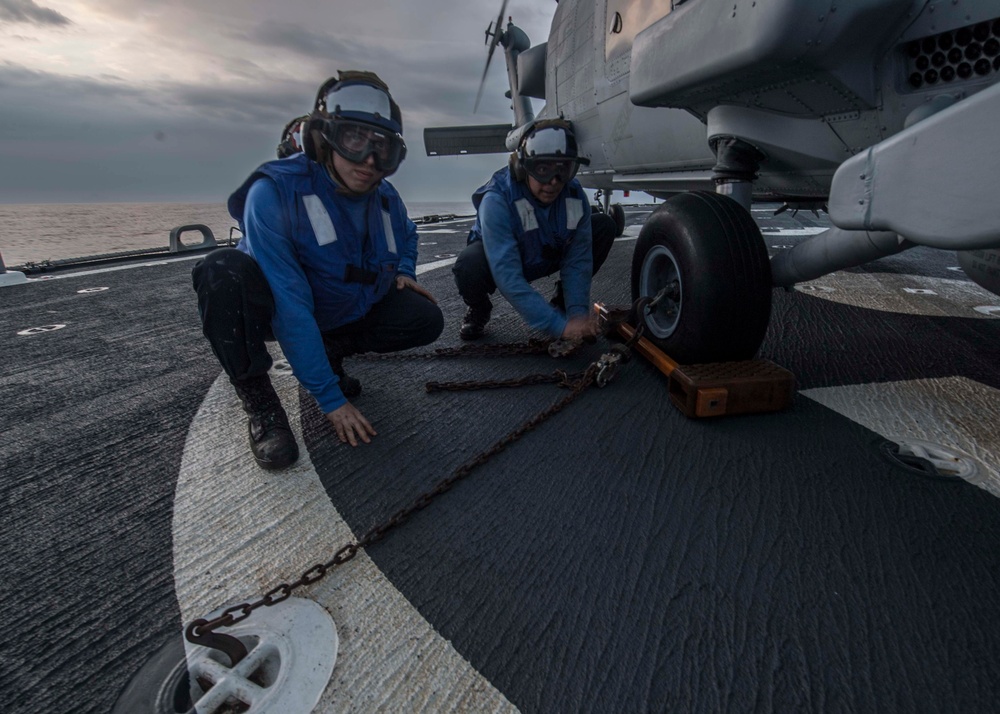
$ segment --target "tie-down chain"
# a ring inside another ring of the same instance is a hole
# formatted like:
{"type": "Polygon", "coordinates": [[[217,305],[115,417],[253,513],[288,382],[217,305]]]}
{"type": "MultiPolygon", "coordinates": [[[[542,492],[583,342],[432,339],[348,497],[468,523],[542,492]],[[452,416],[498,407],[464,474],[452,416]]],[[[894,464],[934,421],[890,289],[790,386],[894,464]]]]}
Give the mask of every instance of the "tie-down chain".
{"type": "MultiPolygon", "coordinates": [[[[247,655],[247,649],[238,638],[215,631],[245,620],[258,608],[277,604],[289,598],[297,588],[317,582],[333,569],[353,559],[360,550],[383,539],[388,533],[403,523],[481,465],[570,404],[592,384],[602,388],[614,378],[622,365],[629,361],[632,347],[642,335],[643,330],[641,321],[633,335],[625,344],[616,344],[581,372],[569,374],[559,369],[549,375],[537,374],[515,379],[456,382],[427,382],[426,391],[466,391],[553,383],[570,390],[569,394],[536,415],[457,468],[432,488],[416,497],[411,503],[371,529],[358,540],[344,545],[326,562],[316,564],[305,570],[294,582],[278,584],[257,600],[229,607],[212,620],[202,618],[194,620],[185,627],[185,638],[193,644],[219,650],[228,656],[232,668],[247,655]]],[[[524,343],[473,345],[439,349],[429,353],[374,355],[373,359],[432,359],[471,356],[507,356],[531,354],[567,354],[574,346],[534,339],[524,343]]],[[[613,334],[617,323],[635,314],[634,307],[629,315],[621,315],[605,324],[605,335],[613,334]]]]}

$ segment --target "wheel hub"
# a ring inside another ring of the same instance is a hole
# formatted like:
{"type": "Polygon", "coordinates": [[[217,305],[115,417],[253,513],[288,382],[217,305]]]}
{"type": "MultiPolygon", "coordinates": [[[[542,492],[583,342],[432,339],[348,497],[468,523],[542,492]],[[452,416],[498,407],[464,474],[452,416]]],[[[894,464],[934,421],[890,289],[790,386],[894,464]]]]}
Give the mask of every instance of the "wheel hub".
{"type": "Polygon", "coordinates": [[[657,338],[664,339],[672,335],[681,317],[683,288],[679,266],[672,253],[666,247],[658,245],[650,249],[645,258],[641,270],[639,292],[640,296],[653,298],[653,303],[644,311],[643,318],[646,328],[657,338]]]}

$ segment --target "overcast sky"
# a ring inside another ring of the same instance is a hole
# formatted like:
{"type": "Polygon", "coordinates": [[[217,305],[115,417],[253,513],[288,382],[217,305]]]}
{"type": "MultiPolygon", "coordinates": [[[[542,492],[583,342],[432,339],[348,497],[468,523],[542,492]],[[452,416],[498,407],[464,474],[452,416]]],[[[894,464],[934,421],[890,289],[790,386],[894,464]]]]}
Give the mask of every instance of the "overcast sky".
{"type": "MultiPolygon", "coordinates": [[[[385,79],[402,110],[409,156],[392,180],[406,201],[462,201],[506,159],[501,155],[466,157],[426,157],[422,139],[424,126],[512,123],[502,51],[495,53],[478,113],[471,113],[486,58],[484,30],[501,9],[498,0],[53,0],[0,0],[0,203],[165,201],[222,202],[260,162],[271,159],[286,121],[310,110],[318,86],[339,69],[371,69],[385,79]]],[[[506,11],[537,45],[545,41],[556,6],[555,0],[510,0],[506,11]]]]}

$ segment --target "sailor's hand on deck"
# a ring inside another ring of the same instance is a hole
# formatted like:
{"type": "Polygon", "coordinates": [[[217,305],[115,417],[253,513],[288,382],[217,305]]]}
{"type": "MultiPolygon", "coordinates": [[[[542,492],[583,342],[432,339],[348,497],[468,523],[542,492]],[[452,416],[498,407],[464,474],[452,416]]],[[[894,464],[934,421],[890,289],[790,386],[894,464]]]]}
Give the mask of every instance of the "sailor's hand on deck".
{"type": "Polygon", "coordinates": [[[396,275],[396,283],[397,289],[401,290],[407,288],[411,289],[430,300],[432,303],[437,304],[437,300],[433,297],[431,293],[421,286],[413,279],[408,276],[402,275],[396,275]]]}
{"type": "Polygon", "coordinates": [[[596,337],[598,331],[598,327],[596,317],[592,316],[579,316],[570,319],[567,323],[561,336],[564,339],[583,339],[596,337]]]}
{"type": "Polygon", "coordinates": [[[349,443],[352,447],[357,446],[359,439],[365,443],[370,443],[370,436],[375,436],[377,433],[362,413],[349,403],[343,405],[325,416],[334,427],[338,437],[342,443],[349,443]]]}

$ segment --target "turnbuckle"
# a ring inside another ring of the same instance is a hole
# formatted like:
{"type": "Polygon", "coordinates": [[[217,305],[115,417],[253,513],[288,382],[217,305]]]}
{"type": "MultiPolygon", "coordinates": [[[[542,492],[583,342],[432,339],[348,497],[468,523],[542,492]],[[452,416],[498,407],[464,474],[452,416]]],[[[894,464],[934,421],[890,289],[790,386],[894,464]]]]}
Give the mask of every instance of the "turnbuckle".
{"type": "Polygon", "coordinates": [[[620,360],[620,355],[610,353],[606,353],[601,356],[597,363],[598,370],[595,380],[596,385],[600,388],[604,387],[613,379],[617,372],[620,360]]]}
{"type": "Polygon", "coordinates": [[[620,366],[628,361],[629,354],[627,346],[621,345],[615,345],[610,352],[603,354],[597,362],[597,374],[595,378],[595,382],[598,387],[602,388],[608,384],[616,376],[620,366]]]}

